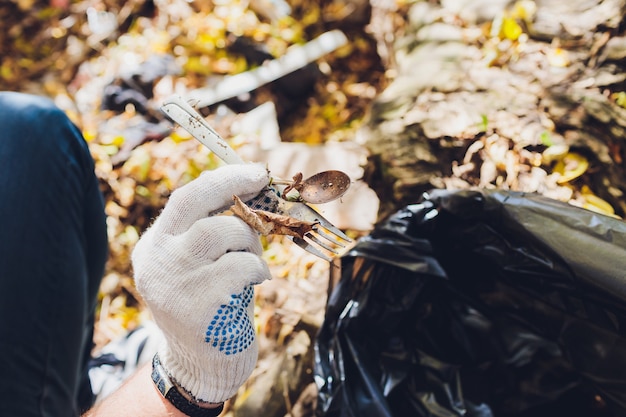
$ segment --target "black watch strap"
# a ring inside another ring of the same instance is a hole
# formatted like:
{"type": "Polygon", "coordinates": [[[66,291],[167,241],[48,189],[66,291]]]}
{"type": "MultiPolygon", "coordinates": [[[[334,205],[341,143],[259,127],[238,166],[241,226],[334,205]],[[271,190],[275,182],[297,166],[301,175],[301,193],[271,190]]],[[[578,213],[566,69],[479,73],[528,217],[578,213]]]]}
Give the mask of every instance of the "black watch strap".
{"type": "Polygon", "coordinates": [[[172,382],[167,373],[161,364],[157,353],[155,354],[152,363],[152,380],[162,396],[166,399],[180,411],[191,417],[216,417],[220,415],[223,410],[224,404],[216,408],[206,408],[200,407],[183,396],[172,382]]]}

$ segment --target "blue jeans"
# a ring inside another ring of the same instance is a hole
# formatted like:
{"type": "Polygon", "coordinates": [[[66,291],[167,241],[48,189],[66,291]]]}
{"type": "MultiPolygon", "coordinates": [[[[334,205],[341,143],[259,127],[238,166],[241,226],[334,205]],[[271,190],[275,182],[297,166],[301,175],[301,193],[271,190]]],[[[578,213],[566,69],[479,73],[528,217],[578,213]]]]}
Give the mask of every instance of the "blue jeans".
{"type": "Polygon", "coordinates": [[[75,416],[90,405],[92,398],[87,375],[87,364],[92,346],[93,325],[97,294],[107,255],[107,242],[103,201],[89,149],[80,132],[62,112],[46,99],[25,94],[0,92],[0,416],[75,416]]]}

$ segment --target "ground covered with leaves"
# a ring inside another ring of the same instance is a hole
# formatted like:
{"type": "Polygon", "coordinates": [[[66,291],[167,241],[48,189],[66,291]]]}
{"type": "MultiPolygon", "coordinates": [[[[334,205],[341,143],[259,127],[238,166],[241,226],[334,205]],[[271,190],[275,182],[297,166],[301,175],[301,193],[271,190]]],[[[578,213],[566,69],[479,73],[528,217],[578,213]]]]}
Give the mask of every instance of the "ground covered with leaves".
{"type": "Polygon", "coordinates": [[[624,215],[625,170],[623,141],[626,111],[624,107],[624,11],[625,1],[574,1],[566,4],[550,1],[476,1],[463,2],[417,2],[409,9],[405,31],[393,45],[396,76],[373,103],[369,124],[362,132],[371,155],[372,167],[369,183],[379,194],[384,212],[390,213],[432,188],[489,188],[541,194],[604,214],[620,217],[624,215]]]}

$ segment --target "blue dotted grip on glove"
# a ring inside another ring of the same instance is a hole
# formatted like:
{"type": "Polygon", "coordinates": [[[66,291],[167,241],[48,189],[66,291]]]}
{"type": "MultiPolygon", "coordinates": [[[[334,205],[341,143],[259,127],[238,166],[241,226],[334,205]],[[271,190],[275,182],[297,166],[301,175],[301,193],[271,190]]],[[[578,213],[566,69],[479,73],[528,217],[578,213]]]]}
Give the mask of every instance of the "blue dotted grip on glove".
{"type": "MultiPolygon", "coordinates": [[[[274,189],[270,187],[265,187],[260,193],[251,199],[244,203],[253,210],[260,210],[275,213],[279,213],[279,202],[281,198],[279,193],[274,189]]],[[[218,214],[227,210],[230,207],[223,207],[212,212],[207,215],[210,216],[218,214]]]]}
{"type": "Polygon", "coordinates": [[[265,187],[259,194],[250,200],[244,203],[254,210],[259,210],[271,212],[276,213],[277,211],[278,201],[279,195],[274,189],[269,187],[265,187]]]}
{"type": "Polygon", "coordinates": [[[254,340],[255,332],[251,321],[247,313],[248,307],[254,297],[254,290],[252,286],[247,286],[242,293],[231,295],[231,299],[228,304],[222,304],[217,310],[207,329],[205,341],[222,352],[227,355],[233,355],[242,352],[248,348],[254,340]]]}

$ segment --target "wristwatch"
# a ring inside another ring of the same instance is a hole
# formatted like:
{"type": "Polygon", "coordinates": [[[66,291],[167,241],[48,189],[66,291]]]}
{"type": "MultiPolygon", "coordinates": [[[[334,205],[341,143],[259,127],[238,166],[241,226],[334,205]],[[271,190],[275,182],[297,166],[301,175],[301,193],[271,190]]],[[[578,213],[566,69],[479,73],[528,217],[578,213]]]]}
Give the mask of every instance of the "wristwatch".
{"type": "Polygon", "coordinates": [[[152,379],[156,387],[163,397],[176,407],[180,411],[190,417],[216,417],[220,415],[224,407],[223,402],[219,407],[213,408],[206,408],[202,407],[183,396],[171,379],[160,362],[158,354],[155,354],[152,363],[152,379]]]}

